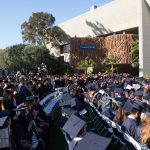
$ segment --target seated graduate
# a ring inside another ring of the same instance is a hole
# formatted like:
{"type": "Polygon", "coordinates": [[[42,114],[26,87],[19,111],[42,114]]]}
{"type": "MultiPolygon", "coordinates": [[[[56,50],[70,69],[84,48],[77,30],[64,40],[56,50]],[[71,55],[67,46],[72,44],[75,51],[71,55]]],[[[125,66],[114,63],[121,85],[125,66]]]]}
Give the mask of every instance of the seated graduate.
{"type": "Polygon", "coordinates": [[[93,102],[95,98],[94,94],[95,90],[93,87],[90,87],[87,92],[88,97],[90,98],[90,102],[93,102]]]}
{"type": "Polygon", "coordinates": [[[144,91],[143,95],[145,100],[150,101],[150,85],[146,85],[144,89],[144,91]]]}
{"type": "Polygon", "coordinates": [[[79,100],[81,103],[82,104],[84,104],[84,95],[85,97],[83,89],[79,86],[77,86],[77,90],[76,95],[79,100]]]}
{"type": "Polygon", "coordinates": [[[16,102],[13,96],[13,94],[10,90],[6,89],[4,92],[4,98],[3,102],[4,108],[10,110],[10,111],[16,108],[16,102]]]}
{"type": "Polygon", "coordinates": [[[27,119],[26,120],[25,110],[21,109],[20,111],[22,111],[19,115],[14,112],[13,112],[11,116],[12,120],[12,126],[11,124],[12,132],[13,136],[17,147],[22,149],[25,150],[30,149],[30,148],[32,144],[32,122],[29,123],[27,119]]]}
{"type": "Polygon", "coordinates": [[[74,108],[80,111],[81,109],[82,111],[82,104],[84,103],[82,103],[78,94],[79,94],[77,91],[77,87],[73,85],[70,85],[69,89],[69,93],[73,99],[74,97],[75,99],[76,106],[75,104],[74,108]]]}
{"type": "Polygon", "coordinates": [[[112,105],[112,100],[108,99],[106,99],[108,100],[104,99],[102,100],[101,101],[101,105],[99,109],[100,112],[107,117],[112,120],[113,120],[114,116],[115,116],[114,112],[116,111],[116,108],[113,107],[117,107],[113,104],[112,105]]]}
{"type": "Polygon", "coordinates": [[[46,139],[47,131],[46,132],[42,126],[41,127],[39,122],[39,125],[36,121],[39,111],[34,109],[34,103],[33,105],[34,97],[35,96],[29,96],[28,98],[27,96],[25,103],[28,109],[27,118],[29,122],[33,122],[33,120],[36,124],[36,129],[42,139],[45,140],[46,139]]]}
{"type": "Polygon", "coordinates": [[[105,107],[107,108],[103,108],[101,113],[110,119],[113,120],[114,116],[114,115],[111,108],[109,107],[105,107]]]}
{"type": "Polygon", "coordinates": [[[37,124],[42,128],[43,127],[44,128],[48,128],[52,126],[53,125],[53,121],[51,117],[52,116],[46,116],[46,113],[44,112],[42,107],[39,103],[39,97],[37,96],[33,96],[33,101],[30,102],[33,104],[33,110],[34,118],[37,124]]]}
{"type": "Polygon", "coordinates": [[[150,112],[147,111],[147,112],[142,113],[141,116],[141,124],[136,130],[136,135],[135,140],[136,140],[142,144],[146,144],[150,149],[150,112]]]}
{"type": "Polygon", "coordinates": [[[31,93],[27,87],[26,84],[26,80],[24,76],[20,76],[19,79],[20,84],[19,84],[17,92],[20,96],[22,98],[23,98],[24,101],[26,97],[27,96],[31,95],[31,93]]]}
{"type": "Polygon", "coordinates": [[[120,125],[121,125],[124,119],[124,113],[123,108],[122,108],[125,102],[125,100],[121,98],[120,99],[119,97],[115,99],[115,102],[117,106],[115,116],[113,120],[115,122],[119,124],[120,125]]]}
{"type": "Polygon", "coordinates": [[[123,107],[125,111],[128,110],[129,114],[125,120],[124,120],[122,125],[124,129],[128,134],[134,138],[135,138],[136,134],[136,129],[138,126],[138,122],[137,120],[139,116],[140,107],[136,103],[132,103],[128,101],[124,104],[124,107],[123,107]]]}

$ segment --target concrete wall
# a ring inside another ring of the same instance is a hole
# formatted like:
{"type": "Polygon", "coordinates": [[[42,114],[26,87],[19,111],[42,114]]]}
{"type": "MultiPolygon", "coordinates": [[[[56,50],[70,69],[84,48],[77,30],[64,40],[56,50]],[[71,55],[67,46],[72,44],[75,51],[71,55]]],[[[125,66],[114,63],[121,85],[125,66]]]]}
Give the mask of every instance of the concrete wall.
{"type": "Polygon", "coordinates": [[[139,65],[140,63],[139,70],[140,68],[139,75],[142,76],[148,74],[150,75],[150,7],[149,3],[150,5],[150,0],[139,0],[139,65]]]}
{"type": "Polygon", "coordinates": [[[79,16],[64,22],[58,25],[64,30],[64,31],[72,37],[76,37],[74,36],[81,37],[94,36],[106,34],[119,31],[136,27],[138,27],[138,0],[114,0],[114,1],[96,9],[88,12],[79,16]]]}
{"type": "MultiPolygon", "coordinates": [[[[116,32],[137,27],[139,28],[139,66],[140,72],[139,70],[139,75],[142,76],[146,74],[150,74],[150,0],[115,0],[110,3],[96,9],[83,14],[79,16],[66,21],[58,25],[66,32],[66,33],[72,37],[89,37],[87,36],[93,37],[116,32]]],[[[59,50],[53,49],[50,51],[57,56],[60,56],[59,50]]]]}

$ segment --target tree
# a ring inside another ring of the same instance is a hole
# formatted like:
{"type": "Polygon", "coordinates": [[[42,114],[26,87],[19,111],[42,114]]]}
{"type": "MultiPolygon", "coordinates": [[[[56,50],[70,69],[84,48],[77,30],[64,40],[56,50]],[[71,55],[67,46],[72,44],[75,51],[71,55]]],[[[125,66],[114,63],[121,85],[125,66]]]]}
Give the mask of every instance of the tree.
{"type": "Polygon", "coordinates": [[[69,69],[69,65],[68,67],[67,65],[64,61],[59,59],[60,58],[55,58],[53,61],[53,66],[51,68],[51,74],[55,74],[59,75],[71,73],[67,70],[69,69]]]}
{"type": "Polygon", "coordinates": [[[105,65],[111,65],[110,71],[113,72],[115,71],[114,65],[118,63],[119,63],[119,58],[117,56],[110,54],[112,55],[108,55],[103,61],[102,64],[105,65]]]}
{"type": "Polygon", "coordinates": [[[133,41],[131,50],[132,54],[133,58],[132,56],[133,59],[131,63],[132,67],[138,67],[139,63],[139,40],[134,40],[136,41],[133,41]]]}
{"type": "Polygon", "coordinates": [[[6,67],[5,61],[4,63],[5,51],[4,50],[0,50],[0,69],[5,69],[6,67]]]}
{"type": "Polygon", "coordinates": [[[0,69],[3,69],[8,68],[9,70],[16,71],[22,71],[26,73],[31,72],[35,73],[39,71],[38,68],[40,68],[41,72],[44,73],[48,73],[48,72],[52,74],[66,74],[71,73],[72,69],[69,64],[68,64],[61,60],[51,55],[50,55],[49,51],[45,46],[39,45],[29,45],[17,44],[19,45],[14,45],[5,49],[1,51],[0,52],[0,69]]]}
{"type": "Polygon", "coordinates": [[[30,16],[28,21],[26,21],[21,25],[22,33],[22,37],[25,42],[28,41],[29,43],[42,45],[46,46],[46,44],[52,43],[54,46],[58,44],[58,43],[63,41],[67,39],[63,37],[67,37],[67,36],[58,26],[54,26],[55,21],[55,17],[51,14],[44,12],[39,12],[35,13],[32,13],[32,16],[30,16]]]}
{"type": "Polygon", "coordinates": [[[52,47],[59,47],[61,45],[68,43],[70,37],[68,37],[70,36],[66,34],[60,27],[56,26],[52,27],[54,28],[50,28],[52,29],[48,31],[49,38],[49,42],[50,42],[52,47]]]}
{"type": "Polygon", "coordinates": [[[45,64],[49,69],[53,64],[53,59],[54,59],[51,55],[50,57],[49,51],[45,46],[31,45],[27,46],[26,46],[23,52],[22,58],[24,66],[23,64],[23,66],[26,71],[37,71],[38,67],[39,67],[43,64],[41,63],[45,64]]]}
{"type": "Polygon", "coordinates": [[[87,74],[87,71],[88,67],[94,67],[95,65],[95,64],[94,60],[87,57],[84,59],[80,60],[77,64],[77,65],[79,69],[82,69],[86,72],[84,73],[87,74]]]}
{"type": "Polygon", "coordinates": [[[23,64],[22,59],[22,54],[24,49],[26,45],[22,44],[19,44],[15,45],[8,47],[5,49],[3,51],[1,55],[1,58],[3,62],[3,68],[8,68],[15,71],[23,69],[22,68],[22,62],[23,64]]]}

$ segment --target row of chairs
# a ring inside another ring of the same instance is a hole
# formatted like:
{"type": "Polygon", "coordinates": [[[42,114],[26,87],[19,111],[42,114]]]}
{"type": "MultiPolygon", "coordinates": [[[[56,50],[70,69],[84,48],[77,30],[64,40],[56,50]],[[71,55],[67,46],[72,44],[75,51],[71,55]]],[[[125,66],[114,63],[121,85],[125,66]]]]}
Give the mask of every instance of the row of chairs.
{"type": "MultiPolygon", "coordinates": [[[[85,105],[85,107],[88,113],[85,115],[89,127],[93,127],[93,130],[101,136],[102,136],[113,139],[108,149],[115,150],[115,149],[128,150],[135,150],[133,149],[142,150],[146,150],[148,149],[146,146],[142,145],[134,140],[134,139],[122,130],[120,126],[105,116],[100,113],[92,103],[89,103],[85,105]]],[[[43,108],[44,110],[47,114],[51,114],[52,118],[58,119],[61,115],[61,111],[60,111],[58,103],[62,99],[61,95],[66,92],[67,92],[67,88],[64,90],[60,88],[55,92],[49,95],[40,103],[43,104],[43,108]]]]}
{"type": "Polygon", "coordinates": [[[56,91],[48,95],[42,100],[40,101],[40,105],[44,106],[43,107],[43,110],[51,101],[51,100],[55,98],[62,93],[67,92],[68,91],[68,87],[60,87],[62,88],[57,88],[54,90],[56,91]]]}
{"type": "Polygon", "coordinates": [[[97,133],[101,136],[102,136],[113,139],[109,147],[107,148],[113,150],[117,149],[124,150],[135,150],[133,149],[142,150],[147,150],[148,148],[146,146],[142,145],[134,140],[134,139],[122,130],[121,126],[120,126],[108,118],[104,115],[101,114],[92,103],[88,103],[86,107],[88,113],[87,115],[87,119],[89,119],[89,121],[90,125],[94,127],[96,133],[97,133]]]}
{"type": "Polygon", "coordinates": [[[45,106],[46,108],[47,106],[51,101],[53,99],[59,95],[59,92],[57,91],[55,92],[54,92],[45,97],[44,99],[40,101],[40,106],[41,104],[44,110],[45,106]]]}

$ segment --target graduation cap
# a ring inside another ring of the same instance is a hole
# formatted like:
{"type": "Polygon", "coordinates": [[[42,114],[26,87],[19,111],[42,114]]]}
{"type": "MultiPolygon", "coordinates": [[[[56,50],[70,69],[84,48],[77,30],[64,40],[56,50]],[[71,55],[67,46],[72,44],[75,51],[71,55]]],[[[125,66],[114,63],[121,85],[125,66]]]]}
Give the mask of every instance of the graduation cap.
{"type": "Polygon", "coordinates": [[[12,84],[9,84],[4,88],[8,90],[13,88],[16,87],[12,84]]]}
{"type": "Polygon", "coordinates": [[[101,95],[104,95],[105,91],[101,89],[98,91],[101,95]]]}
{"type": "Polygon", "coordinates": [[[93,88],[94,89],[96,85],[95,83],[90,83],[86,85],[85,88],[88,89],[93,88]]]}
{"type": "Polygon", "coordinates": [[[1,117],[0,120],[0,127],[1,129],[4,125],[8,117],[9,116],[4,116],[6,117],[1,117]]]}
{"type": "Polygon", "coordinates": [[[71,84],[68,86],[68,90],[70,90],[74,88],[74,86],[75,85],[71,84]]]}
{"type": "Polygon", "coordinates": [[[89,87],[88,90],[90,91],[94,91],[97,90],[93,87],[89,87]]]}
{"type": "Polygon", "coordinates": [[[123,106],[125,102],[125,99],[118,97],[116,97],[114,103],[115,101],[116,105],[121,106],[123,106]]]}
{"type": "Polygon", "coordinates": [[[20,112],[24,112],[27,107],[22,107],[14,109],[13,108],[13,113],[14,111],[17,116],[18,116],[22,113],[20,112]]]}
{"type": "Polygon", "coordinates": [[[19,112],[23,111],[28,107],[23,107],[19,108],[13,109],[13,111],[19,112]]]}
{"type": "Polygon", "coordinates": [[[136,103],[140,108],[144,113],[147,109],[147,104],[146,103],[139,100],[135,100],[134,103],[136,103]]]}
{"type": "Polygon", "coordinates": [[[137,84],[133,84],[132,86],[135,90],[139,90],[141,87],[141,85],[137,84]]]}
{"type": "Polygon", "coordinates": [[[137,96],[143,96],[143,91],[141,90],[139,91],[135,91],[134,95],[137,96]]]}
{"type": "Polygon", "coordinates": [[[130,113],[132,109],[132,103],[128,100],[124,103],[123,108],[124,112],[126,113],[130,113]]]}
{"type": "Polygon", "coordinates": [[[86,114],[87,113],[86,109],[83,109],[82,112],[81,110],[79,114],[82,115],[86,114]]]}
{"type": "Polygon", "coordinates": [[[36,76],[31,80],[36,81],[37,81],[37,77],[36,76]]]}
{"type": "Polygon", "coordinates": [[[72,97],[69,93],[65,93],[67,94],[63,94],[62,99],[63,101],[67,101],[73,98],[72,97]]]}
{"type": "Polygon", "coordinates": [[[38,95],[34,95],[34,99],[39,99],[39,96],[38,95]]]}
{"type": "Polygon", "coordinates": [[[127,100],[124,105],[123,108],[123,109],[125,113],[129,114],[135,111],[141,111],[141,108],[137,103],[129,101],[130,100],[127,100]]]}
{"type": "Polygon", "coordinates": [[[26,96],[26,101],[33,101],[35,98],[35,96],[28,96],[27,98],[26,96]]]}
{"type": "Polygon", "coordinates": [[[71,98],[71,99],[65,101],[60,104],[60,106],[68,106],[72,107],[76,106],[76,102],[75,98],[71,98]]]}
{"type": "Polygon", "coordinates": [[[4,97],[0,97],[0,101],[3,101],[5,98],[4,97]]]}
{"type": "Polygon", "coordinates": [[[115,94],[116,93],[120,93],[119,94],[123,93],[123,89],[121,88],[118,88],[114,89],[115,94]]]}
{"type": "Polygon", "coordinates": [[[29,81],[25,84],[29,85],[32,85],[32,81],[29,81]]]}
{"type": "Polygon", "coordinates": [[[81,119],[73,114],[71,116],[65,124],[62,129],[67,133],[69,134],[71,138],[73,138],[77,136],[80,131],[84,126],[86,123],[86,122],[81,119]]]}
{"type": "Polygon", "coordinates": [[[62,109],[62,113],[63,113],[68,116],[70,117],[71,115],[77,113],[77,110],[75,110],[71,108],[64,108],[62,109]]]}
{"type": "Polygon", "coordinates": [[[129,83],[133,80],[128,78],[126,79],[125,80],[126,83],[129,83]]]}
{"type": "Polygon", "coordinates": [[[130,90],[134,88],[129,84],[128,84],[125,89],[130,90]]]}
{"type": "Polygon", "coordinates": [[[39,76],[38,81],[42,81],[42,78],[40,77],[39,76]]]}
{"type": "Polygon", "coordinates": [[[132,104],[132,107],[131,112],[135,110],[140,111],[141,110],[141,106],[137,103],[135,102],[130,103],[132,104]]]}
{"type": "Polygon", "coordinates": [[[75,150],[106,150],[106,149],[110,143],[112,141],[110,140],[112,139],[103,137],[91,132],[89,132],[82,138],[84,139],[80,141],[74,149],[75,150]]]}
{"type": "Polygon", "coordinates": [[[107,88],[112,88],[114,86],[113,83],[107,83],[107,88]]]}

